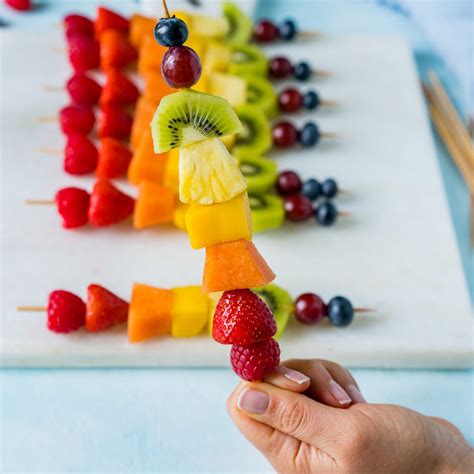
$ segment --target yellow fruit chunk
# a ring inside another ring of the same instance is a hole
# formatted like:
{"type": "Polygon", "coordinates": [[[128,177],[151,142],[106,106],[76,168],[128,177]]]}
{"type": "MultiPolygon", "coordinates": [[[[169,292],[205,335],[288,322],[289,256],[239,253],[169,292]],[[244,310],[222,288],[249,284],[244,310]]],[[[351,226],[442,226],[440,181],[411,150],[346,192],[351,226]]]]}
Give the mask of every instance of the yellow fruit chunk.
{"type": "Polygon", "coordinates": [[[132,292],[132,296],[129,309],[128,322],[128,339],[130,343],[139,342],[156,337],[162,336],[170,333],[171,327],[171,310],[173,302],[173,291],[161,289],[141,284],[134,284],[132,292]]]}
{"type": "Polygon", "coordinates": [[[208,93],[209,91],[209,83],[207,75],[203,73],[200,78],[199,80],[191,89],[199,92],[208,93]]]}
{"type": "Polygon", "coordinates": [[[222,16],[218,17],[207,16],[205,15],[193,14],[190,18],[190,30],[191,34],[210,39],[216,39],[223,38],[230,32],[230,24],[226,17],[222,16]]]}
{"type": "Polygon", "coordinates": [[[230,47],[224,43],[215,41],[212,41],[208,43],[206,51],[203,57],[203,70],[208,74],[215,72],[226,72],[230,64],[232,57],[232,53],[230,47]]]}
{"type": "Polygon", "coordinates": [[[208,319],[209,299],[207,295],[203,293],[200,286],[190,286],[186,287],[176,288],[172,289],[173,295],[173,302],[171,310],[171,318],[172,322],[171,331],[172,336],[177,337],[190,337],[198,335],[205,327],[208,319]]]}
{"type": "Polygon", "coordinates": [[[204,57],[204,56],[206,52],[208,43],[206,39],[199,36],[191,33],[187,40],[185,44],[188,47],[192,49],[197,53],[200,58],[204,57]]]}
{"type": "Polygon", "coordinates": [[[175,148],[168,152],[168,158],[164,174],[164,179],[163,183],[177,194],[179,193],[179,148],[175,148]]]}
{"type": "Polygon", "coordinates": [[[227,135],[229,136],[221,137],[221,140],[222,142],[229,151],[233,148],[235,144],[237,139],[237,135],[227,135]]]}
{"type": "Polygon", "coordinates": [[[137,229],[141,229],[158,225],[172,222],[175,206],[175,195],[170,189],[150,181],[144,181],[140,183],[139,192],[135,205],[133,220],[133,226],[137,229]]]}
{"type": "Polygon", "coordinates": [[[213,204],[227,201],[244,192],[247,187],[246,181],[233,158],[219,138],[210,138],[180,148],[179,163],[179,184],[180,200],[185,203],[208,204],[213,204]]]}
{"type": "Polygon", "coordinates": [[[142,43],[147,36],[153,36],[154,29],[156,24],[156,18],[147,17],[136,13],[132,15],[130,20],[129,41],[134,47],[138,49],[141,47],[142,43]]]}
{"type": "Polygon", "coordinates": [[[185,216],[186,228],[189,236],[191,247],[196,249],[213,246],[219,243],[233,241],[241,239],[251,240],[252,234],[252,218],[247,193],[243,193],[232,200],[217,204],[209,205],[192,204],[185,216]]]}
{"type": "Polygon", "coordinates": [[[238,107],[245,104],[247,101],[247,81],[240,77],[239,76],[215,72],[209,75],[208,86],[210,94],[224,98],[234,107],[238,107]]]}
{"type": "Polygon", "coordinates": [[[185,216],[190,206],[189,204],[183,204],[185,203],[178,202],[173,215],[173,222],[176,227],[181,230],[186,232],[185,216]]]}

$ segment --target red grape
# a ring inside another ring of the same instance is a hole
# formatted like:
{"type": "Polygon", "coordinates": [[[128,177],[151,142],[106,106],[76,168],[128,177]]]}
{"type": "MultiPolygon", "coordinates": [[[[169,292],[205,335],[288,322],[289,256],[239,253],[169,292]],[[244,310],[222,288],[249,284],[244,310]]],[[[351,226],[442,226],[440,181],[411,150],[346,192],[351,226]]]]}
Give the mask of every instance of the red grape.
{"type": "Polygon", "coordinates": [[[303,97],[300,92],[296,89],[292,88],[288,88],[281,93],[279,97],[279,103],[280,109],[284,112],[293,113],[291,112],[296,112],[302,108],[303,102],[303,97]]]}
{"type": "Polygon", "coordinates": [[[279,37],[279,30],[277,26],[271,22],[267,20],[263,20],[255,25],[254,30],[254,37],[256,41],[267,43],[267,42],[271,42],[275,40],[279,37]]]}
{"type": "Polygon", "coordinates": [[[312,216],[313,212],[312,204],[310,200],[304,196],[299,194],[288,196],[285,199],[284,206],[287,219],[296,222],[298,222],[306,220],[312,216]]]}
{"type": "Polygon", "coordinates": [[[281,148],[287,148],[293,146],[297,142],[298,138],[298,131],[294,125],[288,122],[280,122],[273,127],[273,140],[276,147],[281,148]]]}
{"type": "Polygon", "coordinates": [[[284,171],[279,174],[277,178],[276,187],[279,194],[283,196],[287,196],[293,194],[299,193],[302,187],[302,183],[300,178],[298,174],[292,171],[284,171]]]}
{"type": "Polygon", "coordinates": [[[293,66],[287,58],[283,57],[275,57],[270,61],[269,70],[269,75],[273,78],[278,79],[282,79],[287,77],[293,74],[293,66]]]}
{"type": "Polygon", "coordinates": [[[295,302],[295,317],[301,322],[305,324],[314,324],[321,321],[327,313],[327,308],[324,302],[318,295],[310,293],[305,293],[298,297],[295,302]]]}
{"type": "Polygon", "coordinates": [[[177,88],[187,88],[191,87],[199,81],[201,75],[202,69],[201,63],[198,54],[192,49],[185,46],[176,46],[168,49],[163,58],[162,63],[162,74],[164,79],[170,87],[177,88]]]}

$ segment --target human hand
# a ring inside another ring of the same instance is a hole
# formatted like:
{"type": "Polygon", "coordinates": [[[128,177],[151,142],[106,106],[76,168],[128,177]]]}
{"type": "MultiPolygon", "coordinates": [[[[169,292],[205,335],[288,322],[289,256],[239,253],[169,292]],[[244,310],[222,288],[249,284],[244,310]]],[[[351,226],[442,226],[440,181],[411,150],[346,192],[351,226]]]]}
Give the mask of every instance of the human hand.
{"type": "Polygon", "coordinates": [[[456,428],[445,420],[424,416],[414,411],[398,406],[365,403],[352,376],[343,368],[331,362],[316,360],[294,360],[283,363],[275,373],[266,378],[265,383],[241,383],[228,399],[228,410],[234,422],[242,433],[255,447],[261,451],[278,472],[292,473],[321,472],[392,473],[474,472],[474,456],[473,451],[456,428]]]}

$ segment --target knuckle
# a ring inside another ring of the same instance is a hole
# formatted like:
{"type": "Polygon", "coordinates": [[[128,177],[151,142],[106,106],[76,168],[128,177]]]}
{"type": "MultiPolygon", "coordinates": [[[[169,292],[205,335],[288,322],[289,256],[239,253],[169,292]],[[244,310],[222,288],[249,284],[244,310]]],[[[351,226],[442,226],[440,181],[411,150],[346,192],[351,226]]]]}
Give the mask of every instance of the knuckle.
{"type": "Polygon", "coordinates": [[[288,434],[292,435],[301,431],[304,426],[305,426],[306,416],[305,410],[303,404],[296,399],[288,405],[281,404],[279,409],[277,413],[277,417],[278,423],[281,427],[281,430],[288,434]]]}

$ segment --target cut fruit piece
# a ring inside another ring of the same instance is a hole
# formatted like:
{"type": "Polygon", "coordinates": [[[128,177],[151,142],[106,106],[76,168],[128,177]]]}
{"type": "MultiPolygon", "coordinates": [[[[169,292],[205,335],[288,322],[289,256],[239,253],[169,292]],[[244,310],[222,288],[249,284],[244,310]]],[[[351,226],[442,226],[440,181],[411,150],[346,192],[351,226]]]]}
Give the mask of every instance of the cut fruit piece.
{"type": "Polygon", "coordinates": [[[206,249],[206,258],[202,285],[205,292],[215,292],[264,286],[273,281],[275,275],[263,258],[257,250],[252,242],[244,239],[232,242],[227,242],[215,245],[206,249]]]}
{"type": "Polygon", "coordinates": [[[254,231],[256,233],[263,232],[279,228],[283,225],[285,217],[284,203],[282,199],[278,196],[270,194],[251,194],[249,198],[252,216],[254,231]]]}
{"type": "Polygon", "coordinates": [[[137,100],[140,94],[138,89],[136,86],[126,75],[115,69],[111,69],[105,72],[105,83],[102,89],[99,105],[127,105],[134,104],[137,100]]]}
{"type": "Polygon", "coordinates": [[[162,98],[169,94],[170,94],[176,91],[169,86],[164,80],[160,72],[154,71],[147,73],[144,77],[145,83],[145,87],[143,93],[143,97],[157,105],[161,100],[162,98]]]}
{"type": "Polygon", "coordinates": [[[129,149],[119,140],[112,138],[103,138],[100,142],[98,157],[99,155],[96,171],[97,178],[112,179],[120,177],[126,174],[131,161],[132,155],[129,149]]]}
{"type": "Polygon", "coordinates": [[[237,139],[237,135],[229,135],[225,137],[220,138],[222,139],[221,140],[224,145],[229,151],[233,148],[235,144],[237,139]]]}
{"type": "Polygon", "coordinates": [[[269,118],[272,118],[278,115],[279,111],[278,104],[278,96],[272,84],[265,77],[247,74],[242,76],[247,82],[247,103],[255,106],[264,111],[265,115],[269,118]]]}
{"type": "Polygon", "coordinates": [[[162,289],[136,283],[133,287],[128,319],[128,339],[130,343],[141,342],[153,338],[169,334],[171,330],[171,310],[173,302],[173,291],[162,289]]]}
{"type": "Polygon", "coordinates": [[[189,29],[192,35],[196,35],[202,38],[211,39],[220,39],[226,37],[230,31],[230,27],[229,23],[225,17],[213,17],[204,15],[194,14],[190,16],[189,29]]]}
{"type": "Polygon", "coordinates": [[[224,242],[235,241],[241,239],[251,240],[252,234],[252,221],[247,194],[243,193],[232,200],[217,204],[209,205],[192,204],[187,212],[185,220],[191,246],[194,249],[212,246],[224,242]]]}
{"type": "Polygon", "coordinates": [[[133,224],[134,228],[139,229],[172,222],[175,205],[175,198],[174,193],[170,189],[150,181],[141,181],[139,188],[139,193],[136,201],[133,219],[133,224]]]}
{"type": "Polygon", "coordinates": [[[199,57],[201,58],[205,57],[206,52],[208,43],[208,40],[199,36],[195,34],[191,34],[185,44],[185,46],[186,46],[194,50],[199,57]]]}
{"type": "Polygon", "coordinates": [[[124,34],[116,30],[105,30],[100,36],[100,65],[102,70],[113,69],[120,69],[131,65],[131,63],[135,62],[138,56],[138,52],[130,43],[124,34]]]}
{"type": "Polygon", "coordinates": [[[139,144],[143,134],[149,135],[149,126],[159,102],[150,99],[143,96],[137,101],[135,110],[130,138],[132,149],[135,149],[139,144]]]}
{"type": "Polygon", "coordinates": [[[180,148],[179,169],[179,184],[180,200],[185,203],[202,204],[213,204],[227,201],[232,199],[246,190],[246,182],[233,158],[223,144],[219,138],[213,138],[180,148]]]}
{"type": "Polygon", "coordinates": [[[226,74],[215,72],[210,75],[208,80],[209,88],[209,93],[215,96],[221,97],[225,99],[234,107],[238,107],[245,104],[247,101],[247,81],[239,76],[226,74]]]}
{"type": "Polygon", "coordinates": [[[190,90],[183,90],[176,93],[171,94],[163,98],[153,117],[151,125],[155,151],[157,153],[184,146],[213,137],[217,137],[239,133],[243,128],[233,108],[226,100],[203,93],[190,90]]]}
{"type": "Polygon", "coordinates": [[[137,67],[139,75],[144,76],[151,72],[153,72],[161,74],[161,63],[167,49],[156,42],[153,35],[151,35],[144,38],[139,52],[138,65],[137,67]]]}
{"type": "Polygon", "coordinates": [[[263,299],[272,312],[277,324],[277,334],[274,336],[277,340],[281,337],[285,330],[291,316],[294,312],[294,306],[293,299],[287,291],[275,284],[270,284],[263,287],[253,289],[254,292],[263,299]]]}
{"type": "Polygon", "coordinates": [[[217,292],[213,293],[208,293],[209,301],[208,324],[208,330],[212,338],[213,324],[215,310],[219,301],[222,296],[223,292],[217,292]]]}
{"type": "Polygon", "coordinates": [[[256,157],[242,153],[237,154],[239,168],[247,182],[248,192],[251,194],[256,194],[263,193],[274,186],[277,178],[278,173],[277,166],[275,162],[266,158],[256,157]]]}
{"type": "Polygon", "coordinates": [[[163,183],[163,179],[168,159],[168,153],[155,154],[153,148],[151,133],[146,129],[148,133],[144,133],[138,146],[133,153],[132,160],[130,163],[128,170],[128,179],[129,183],[137,186],[143,181],[150,181],[156,184],[160,184],[163,183]]]}
{"type": "Polygon", "coordinates": [[[176,227],[181,230],[186,232],[186,228],[185,217],[188,210],[190,206],[189,204],[182,203],[178,201],[173,216],[173,222],[176,227]]]}
{"type": "Polygon", "coordinates": [[[179,149],[177,148],[169,151],[165,169],[164,176],[163,184],[173,190],[175,194],[179,194],[179,149]]]}
{"type": "Polygon", "coordinates": [[[134,13],[131,17],[130,22],[129,41],[135,48],[140,49],[145,38],[149,37],[153,37],[155,25],[156,25],[156,19],[138,14],[134,13]]]}
{"type": "Polygon", "coordinates": [[[251,18],[248,16],[232,2],[223,2],[223,13],[229,24],[229,31],[225,39],[228,44],[235,45],[245,45],[249,43],[251,39],[253,31],[253,24],[251,18]]]}
{"type": "Polygon", "coordinates": [[[244,130],[238,134],[237,140],[234,151],[237,154],[243,153],[257,155],[264,155],[272,146],[272,135],[269,121],[262,110],[252,105],[247,104],[236,109],[238,117],[241,121],[244,130]]]}
{"type": "Polygon", "coordinates": [[[207,75],[203,74],[201,74],[200,78],[196,84],[192,86],[191,90],[198,92],[207,93],[209,93],[209,88],[208,79],[207,75]]]}
{"type": "Polygon", "coordinates": [[[206,325],[208,317],[209,299],[207,295],[203,293],[200,286],[191,286],[187,287],[173,288],[173,302],[171,312],[172,323],[171,334],[175,337],[192,337],[197,335],[203,330],[206,325]]]}
{"type": "Polygon", "coordinates": [[[238,75],[247,74],[254,74],[262,76],[266,76],[268,72],[268,60],[262,49],[254,45],[234,45],[232,48],[232,56],[231,63],[228,70],[229,73],[238,75]]]}
{"type": "Polygon", "coordinates": [[[225,72],[228,70],[231,60],[232,53],[230,47],[224,43],[215,41],[212,41],[208,43],[203,61],[203,71],[208,75],[214,72],[225,72]]]}
{"type": "Polygon", "coordinates": [[[129,304],[105,288],[95,284],[90,284],[87,289],[86,318],[86,330],[90,332],[100,332],[127,321],[128,317],[129,304]]]}

